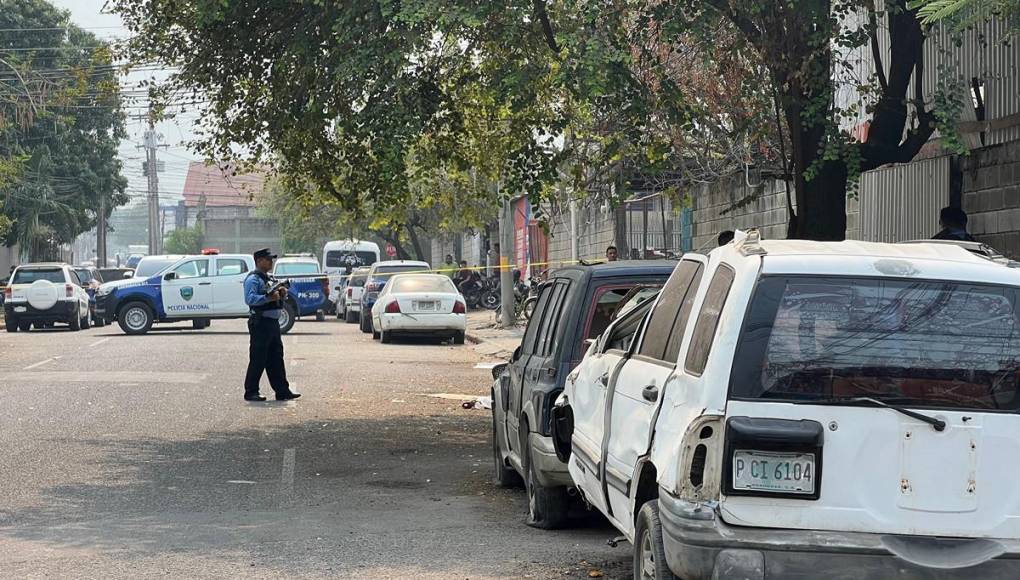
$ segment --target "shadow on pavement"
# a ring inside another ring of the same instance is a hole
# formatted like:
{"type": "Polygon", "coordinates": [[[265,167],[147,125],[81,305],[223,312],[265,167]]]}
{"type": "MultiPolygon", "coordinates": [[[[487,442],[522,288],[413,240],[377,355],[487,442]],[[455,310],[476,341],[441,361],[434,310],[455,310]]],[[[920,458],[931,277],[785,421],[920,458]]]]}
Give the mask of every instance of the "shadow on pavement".
{"type": "MultiPolygon", "coordinates": [[[[106,480],[59,484],[40,490],[38,505],[0,513],[0,537],[52,557],[74,558],[75,552],[100,553],[119,562],[162,555],[198,562],[211,559],[241,562],[282,575],[368,577],[587,577],[587,566],[625,571],[631,554],[627,548],[609,549],[603,544],[616,533],[601,518],[583,517],[574,531],[542,532],[524,526],[525,499],[522,491],[497,489],[491,482],[490,416],[486,413],[409,415],[400,407],[381,405],[375,418],[312,420],[282,425],[210,432],[197,439],[178,440],[156,436],[131,439],[53,438],[49,444],[79,449],[104,472],[106,480]]],[[[289,403],[269,404],[259,409],[287,413],[289,403]]],[[[35,460],[15,457],[12,465],[35,460]]],[[[254,412],[239,405],[237,414],[254,412]]]]}

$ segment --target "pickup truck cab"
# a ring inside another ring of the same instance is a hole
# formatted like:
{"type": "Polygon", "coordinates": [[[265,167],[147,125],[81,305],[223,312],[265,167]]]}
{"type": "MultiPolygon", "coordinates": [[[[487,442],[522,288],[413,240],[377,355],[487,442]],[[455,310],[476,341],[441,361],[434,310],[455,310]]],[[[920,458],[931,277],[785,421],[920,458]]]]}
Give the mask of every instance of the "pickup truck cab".
{"type": "Polygon", "coordinates": [[[1014,466],[1020,446],[1020,269],[951,244],[782,241],[761,241],[753,230],[707,256],[685,255],[648,313],[637,309],[611,325],[569,377],[553,412],[556,448],[581,494],[634,544],[634,578],[702,580],[726,577],[755,579],[824,577],[969,579],[1020,577],[1020,508],[1014,466]]]}
{"type": "MultiPolygon", "coordinates": [[[[96,293],[96,314],[109,322],[116,320],[126,334],[146,334],[155,323],[191,322],[195,329],[206,328],[213,319],[247,318],[250,311],[245,301],[243,284],[246,277],[254,268],[254,260],[250,254],[210,254],[180,257],[148,276],[137,276],[128,280],[103,284],[96,293]]],[[[290,293],[280,320],[281,331],[285,333],[291,329],[299,313],[303,311],[314,312],[314,301],[302,299],[302,295],[324,294],[325,276],[311,277],[300,276],[292,279],[290,293]]],[[[146,273],[144,260],[135,273],[146,273]]]]}
{"type": "Polygon", "coordinates": [[[357,268],[336,287],[338,293],[336,307],[337,318],[343,319],[348,323],[358,322],[361,315],[361,299],[367,279],[371,268],[366,266],[357,268]]]}
{"type": "Polygon", "coordinates": [[[7,332],[29,331],[34,324],[37,329],[57,323],[66,323],[72,331],[90,328],[92,319],[88,293],[72,267],[62,263],[38,263],[19,266],[14,271],[5,289],[4,310],[7,332]]]}
{"type": "Polygon", "coordinates": [[[288,254],[276,260],[271,276],[278,279],[288,279],[293,284],[300,284],[298,291],[289,298],[298,317],[314,315],[317,321],[324,321],[326,313],[330,306],[329,299],[328,276],[320,270],[319,264],[313,254],[288,254]]]}
{"type": "Polygon", "coordinates": [[[562,389],[567,376],[582,358],[591,340],[601,335],[623,300],[637,287],[657,287],[663,284],[675,267],[676,261],[629,261],[587,266],[574,266],[558,269],[539,287],[537,303],[522,340],[493,391],[493,427],[494,459],[497,483],[505,486],[523,479],[529,498],[528,524],[547,529],[560,527],[565,524],[571,503],[568,498],[569,489],[573,484],[565,464],[556,455],[550,432],[550,409],[562,389]]]}

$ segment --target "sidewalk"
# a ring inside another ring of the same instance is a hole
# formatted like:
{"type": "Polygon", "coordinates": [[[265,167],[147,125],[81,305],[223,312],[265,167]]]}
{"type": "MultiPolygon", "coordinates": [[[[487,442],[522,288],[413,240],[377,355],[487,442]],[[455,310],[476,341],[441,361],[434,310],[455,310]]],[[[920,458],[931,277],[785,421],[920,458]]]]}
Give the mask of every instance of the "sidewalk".
{"type": "Polygon", "coordinates": [[[517,327],[504,329],[497,326],[494,312],[486,310],[480,310],[467,313],[467,325],[466,340],[474,344],[474,350],[479,353],[494,358],[508,360],[515,349],[519,346],[524,333],[524,327],[517,327]]]}

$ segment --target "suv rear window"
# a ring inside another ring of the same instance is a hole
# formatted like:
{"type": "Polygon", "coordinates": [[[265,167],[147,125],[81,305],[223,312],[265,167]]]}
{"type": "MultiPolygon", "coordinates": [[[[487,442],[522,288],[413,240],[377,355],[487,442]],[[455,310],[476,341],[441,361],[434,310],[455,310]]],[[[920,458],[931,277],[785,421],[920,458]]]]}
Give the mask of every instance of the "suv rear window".
{"type": "Polygon", "coordinates": [[[349,250],[334,250],[326,253],[325,260],[325,266],[328,268],[342,268],[346,266],[365,266],[372,265],[376,260],[375,252],[365,251],[353,252],[349,250]]]}
{"type": "Polygon", "coordinates": [[[1018,379],[1020,375],[1020,328],[1016,308],[1017,288],[939,281],[862,279],[837,277],[774,276],[761,279],[755,293],[735,357],[729,392],[733,398],[805,401],[849,397],[868,397],[894,403],[941,408],[1018,410],[1018,379]]]}
{"type": "Polygon", "coordinates": [[[66,283],[64,272],[62,268],[18,268],[14,274],[11,284],[31,284],[38,280],[46,280],[58,284],[62,284],[66,283]]]}
{"type": "Polygon", "coordinates": [[[275,265],[274,274],[279,275],[294,275],[315,274],[319,273],[320,269],[317,262],[279,262],[275,265]]]}

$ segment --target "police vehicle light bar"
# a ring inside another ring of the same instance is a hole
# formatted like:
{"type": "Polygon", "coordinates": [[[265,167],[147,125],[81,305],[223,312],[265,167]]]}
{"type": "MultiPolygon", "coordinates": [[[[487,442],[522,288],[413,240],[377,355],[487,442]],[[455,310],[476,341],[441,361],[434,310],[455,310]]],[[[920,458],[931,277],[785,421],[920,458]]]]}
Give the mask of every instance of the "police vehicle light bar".
{"type": "Polygon", "coordinates": [[[205,248],[201,250],[201,254],[204,255],[217,255],[220,253],[219,249],[213,248],[205,248]]]}

